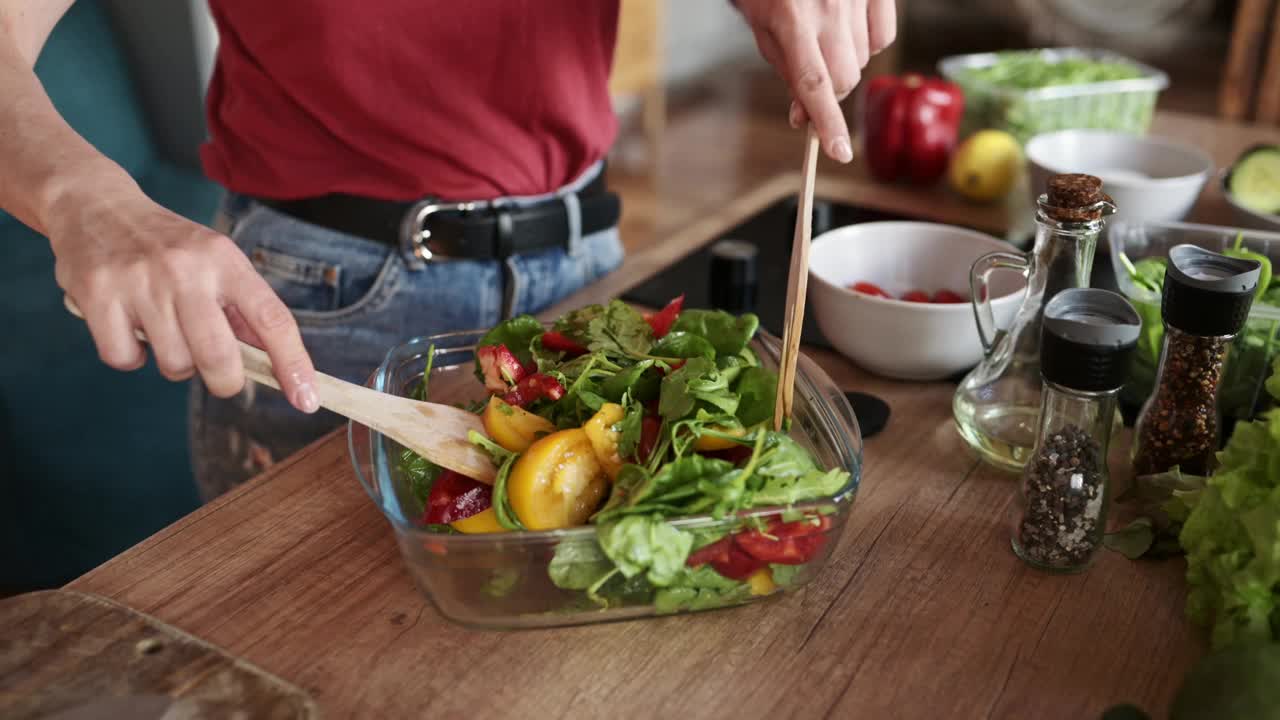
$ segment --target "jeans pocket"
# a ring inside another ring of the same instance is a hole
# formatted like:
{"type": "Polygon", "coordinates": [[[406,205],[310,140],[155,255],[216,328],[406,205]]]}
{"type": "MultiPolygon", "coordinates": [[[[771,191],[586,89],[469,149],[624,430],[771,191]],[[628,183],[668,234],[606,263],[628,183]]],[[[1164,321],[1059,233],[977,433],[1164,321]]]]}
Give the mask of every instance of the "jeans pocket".
{"type": "Polygon", "coordinates": [[[250,210],[234,225],[231,237],[247,255],[257,270],[294,314],[300,325],[325,325],[347,322],[385,307],[398,290],[403,269],[399,255],[388,247],[301,221],[258,204],[250,210]]]}

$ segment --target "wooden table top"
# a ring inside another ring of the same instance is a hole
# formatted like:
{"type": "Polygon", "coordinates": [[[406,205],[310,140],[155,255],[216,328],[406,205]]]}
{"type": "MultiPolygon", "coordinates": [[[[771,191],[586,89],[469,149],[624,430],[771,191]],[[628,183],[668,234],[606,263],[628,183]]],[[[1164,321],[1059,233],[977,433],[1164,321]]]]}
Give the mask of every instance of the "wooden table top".
{"type": "MultiPolygon", "coordinates": [[[[1205,648],[1201,631],[1183,619],[1183,562],[1134,563],[1105,550],[1091,571],[1078,576],[1051,576],[1029,569],[1010,552],[1008,515],[1016,480],[980,464],[968,454],[950,419],[953,384],[895,382],[870,376],[833,353],[809,352],[842,387],[875,393],[889,402],[894,413],[886,429],[866,442],[864,479],[847,527],[827,569],[801,592],[737,609],[597,626],[506,633],[468,630],[442,619],[414,587],[399,558],[391,529],[354,478],[342,433],[327,437],[72,583],[69,588],[104,595],[179,627],[308,690],[329,717],[655,717],[903,717],[1096,718],[1110,705],[1130,701],[1161,717],[1185,672],[1205,648]]],[[[620,271],[548,313],[617,295],[798,186],[795,176],[784,176],[750,192],[670,238],[632,255],[620,271]]],[[[818,194],[1002,232],[1008,224],[1000,209],[968,206],[940,192],[876,186],[854,171],[822,179],[818,194]]],[[[1153,132],[1201,142],[1222,165],[1258,139],[1280,140],[1277,133],[1188,116],[1160,115],[1153,132]]],[[[1211,182],[1194,215],[1199,220],[1225,222],[1225,210],[1211,182]]]]}

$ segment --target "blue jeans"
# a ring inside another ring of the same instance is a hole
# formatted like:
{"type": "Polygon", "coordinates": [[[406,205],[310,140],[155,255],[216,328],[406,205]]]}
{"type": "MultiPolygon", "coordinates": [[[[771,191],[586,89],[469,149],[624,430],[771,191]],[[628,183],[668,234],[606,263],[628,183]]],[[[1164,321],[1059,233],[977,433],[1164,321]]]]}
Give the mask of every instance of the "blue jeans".
{"type": "MultiPolygon", "coordinates": [[[[391,347],[415,336],[488,327],[513,314],[537,313],[618,267],[624,255],[616,227],[593,233],[572,244],[573,252],[557,249],[507,258],[505,270],[500,261],[443,260],[419,266],[400,250],[298,220],[233,193],[225,199],[217,228],[231,237],[295,315],[306,346],[318,370],[356,383],[364,383],[391,347]]],[[[252,477],[343,423],[341,418],[325,410],[309,416],[293,409],[280,392],[248,383],[238,396],[223,400],[209,395],[198,378],[191,382],[190,427],[194,474],[205,501],[252,477]]],[[[571,193],[589,183],[602,170],[598,165],[558,193],[571,193]]],[[[515,206],[544,200],[549,196],[508,199],[515,206]]]]}

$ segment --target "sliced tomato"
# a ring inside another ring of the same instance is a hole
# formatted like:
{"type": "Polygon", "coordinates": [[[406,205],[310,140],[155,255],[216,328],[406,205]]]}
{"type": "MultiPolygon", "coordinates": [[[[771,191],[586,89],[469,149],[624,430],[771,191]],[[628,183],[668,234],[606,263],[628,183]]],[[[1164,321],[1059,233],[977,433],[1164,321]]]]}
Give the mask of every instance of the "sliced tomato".
{"type": "Polygon", "coordinates": [[[476,356],[482,372],[486,389],[492,393],[504,392],[511,386],[516,384],[527,375],[526,369],[505,344],[479,347],[476,351],[476,356]]]}
{"type": "Polygon", "coordinates": [[[491,507],[492,491],[491,487],[451,470],[445,470],[440,474],[432,485],[426,504],[423,521],[429,524],[448,524],[477,514],[491,507]]]}
{"type": "Polygon", "coordinates": [[[929,294],[921,290],[913,290],[904,294],[901,298],[903,301],[912,302],[928,303],[930,300],[929,294]]]}
{"type": "Polygon", "coordinates": [[[745,580],[765,566],[766,562],[753,557],[741,549],[734,541],[734,536],[729,536],[691,553],[686,562],[687,566],[694,567],[709,564],[716,572],[725,577],[736,580],[745,580]]]}
{"type": "Polygon", "coordinates": [[[672,300],[660,311],[646,315],[645,319],[650,326],[655,338],[662,338],[668,333],[682,310],[685,298],[684,294],[681,295],[672,300]]]}
{"type": "Polygon", "coordinates": [[[969,299],[958,292],[952,292],[949,290],[942,290],[934,292],[931,302],[956,302],[969,302],[969,299]]]}
{"type": "Polygon", "coordinates": [[[563,397],[565,390],[558,380],[548,374],[536,373],[524,378],[502,397],[503,401],[513,406],[523,408],[527,407],[537,400],[546,399],[554,401],[563,397]]]}
{"type": "Polygon", "coordinates": [[[577,342],[562,333],[555,331],[547,331],[541,336],[543,347],[549,351],[565,353],[569,355],[581,355],[586,353],[587,349],[577,342]]]}
{"type": "Polygon", "coordinates": [[[869,282],[857,282],[850,287],[853,291],[874,296],[893,299],[891,295],[877,285],[869,282]]]}
{"type": "Polygon", "coordinates": [[[735,542],[745,552],[756,559],[769,563],[798,565],[809,562],[825,544],[827,532],[830,528],[830,519],[824,516],[816,520],[803,520],[787,523],[771,521],[764,532],[756,530],[745,531],[735,535],[735,542]]]}

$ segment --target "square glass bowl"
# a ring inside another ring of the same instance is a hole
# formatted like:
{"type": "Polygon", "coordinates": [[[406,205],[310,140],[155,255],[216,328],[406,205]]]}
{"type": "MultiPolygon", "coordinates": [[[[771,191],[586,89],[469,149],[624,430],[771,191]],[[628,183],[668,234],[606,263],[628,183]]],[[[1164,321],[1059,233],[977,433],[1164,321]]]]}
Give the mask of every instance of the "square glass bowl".
{"type": "MultiPolygon", "coordinates": [[[[1275,269],[1280,269],[1280,233],[1190,223],[1116,220],[1110,227],[1107,236],[1116,286],[1133,303],[1145,325],[1134,358],[1130,379],[1121,392],[1122,402],[1129,406],[1141,406],[1153,391],[1163,331],[1160,294],[1138,285],[1131,279],[1120,255],[1133,262],[1152,257],[1166,258],[1171,247],[1185,243],[1220,252],[1232,248],[1240,234],[1242,248],[1267,256],[1275,269]]],[[[1218,405],[1229,428],[1234,421],[1249,420],[1272,405],[1270,396],[1263,387],[1276,358],[1280,356],[1280,308],[1254,300],[1246,325],[1233,344],[1228,359],[1218,405]]]]}
{"type": "MultiPolygon", "coordinates": [[[[821,571],[841,534],[859,486],[862,462],[862,440],[856,419],[843,392],[815,363],[802,355],[797,373],[790,435],[812,453],[821,469],[847,469],[851,480],[833,496],[788,507],[757,508],[724,518],[701,516],[672,520],[672,525],[695,535],[695,549],[709,538],[739,528],[751,518],[820,519],[816,553],[803,565],[774,566],[773,584],[729,583],[674,605],[644,581],[632,581],[610,588],[608,605],[594,599],[587,590],[565,590],[550,579],[549,565],[560,549],[557,572],[591,576],[591,563],[601,559],[595,525],[559,530],[467,535],[432,532],[422,523],[423,508],[399,462],[405,448],[354,420],[348,424],[349,449],[356,475],[395,533],[405,564],[420,590],[446,618],[471,627],[506,629],[584,624],[734,606],[800,588],[821,571]]],[[[368,384],[375,390],[407,397],[420,385],[429,355],[434,355],[427,400],[451,404],[465,404],[488,399],[484,387],[474,374],[474,350],[484,331],[469,331],[413,339],[391,350],[368,384]]],[[[765,367],[777,370],[780,342],[762,330],[750,344],[765,367]]]]}

